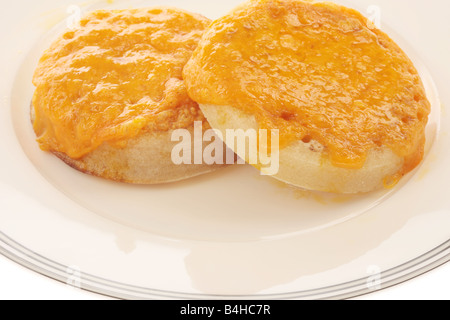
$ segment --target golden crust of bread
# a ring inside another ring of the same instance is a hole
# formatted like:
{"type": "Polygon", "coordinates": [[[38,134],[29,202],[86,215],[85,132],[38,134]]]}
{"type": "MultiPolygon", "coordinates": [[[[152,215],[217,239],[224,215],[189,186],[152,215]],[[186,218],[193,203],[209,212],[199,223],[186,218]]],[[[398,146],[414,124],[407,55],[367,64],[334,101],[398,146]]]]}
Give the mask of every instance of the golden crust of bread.
{"type": "MultiPolygon", "coordinates": [[[[274,178],[295,186],[310,190],[349,194],[366,193],[383,187],[389,179],[396,175],[405,161],[389,149],[381,147],[370,151],[365,164],[362,169],[347,169],[334,166],[326,155],[323,146],[315,141],[307,142],[297,141],[280,150],[280,169],[274,178]]],[[[258,130],[258,124],[255,117],[231,106],[200,105],[201,109],[207,118],[212,127],[222,132],[228,129],[258,130]]],[[[247,155],[237,154],[245,159],[247,155]]]]}

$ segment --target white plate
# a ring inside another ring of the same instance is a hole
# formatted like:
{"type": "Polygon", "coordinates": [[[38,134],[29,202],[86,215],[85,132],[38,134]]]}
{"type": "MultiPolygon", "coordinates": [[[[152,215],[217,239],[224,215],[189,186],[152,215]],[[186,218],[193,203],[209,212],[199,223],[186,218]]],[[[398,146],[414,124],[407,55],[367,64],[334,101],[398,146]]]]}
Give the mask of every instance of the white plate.
{"type": "Polygon", "coordinates": [[[441,103],[450,102],[448,91],[438,90],[448,84],[450,44],[444,34],[450,25],[444,14],[449,8],[448,2],[435,0],[437,6],[432,15],[423,13],[427,7],[423,1],[376,1],[379,7],[370,6],[374,1],[359,1],[354,7],[370,15],[380,9],[384,28],[410,54],[422,76],[434,110],[427,131],[427,153],[424,163],[393,190],[355,197],[345,197],[302,192],[262,176],[255,170],[246,166],[236,166],[211,175],[172,185],[144,187],[112,183],[76,172],[54,157],[39,150],[29,120],[29,106],[33,90],[31,76],[41,53],[66,25],[66,19],[77,11],[73,4],[78,3],[83,11],[101,8],[148,6],[163,4],[177,6],[215,18],[233,8],[241,0],[217,1],[92,1],[27,1],[8,2],[8,16],[0,22],[2,36],[9,45],[0,54],[3,73],[1,80],[0,145],[3,155],[0,159],[0,252],[22,265],[58,280],[96,292],[122,298],[347,298],[389,286],[410,279],[450,260],[450,202],[448,191],[450,185],[449,118],[441,103]],[[421,24],[414,22],[420,16],[421,24]]]}

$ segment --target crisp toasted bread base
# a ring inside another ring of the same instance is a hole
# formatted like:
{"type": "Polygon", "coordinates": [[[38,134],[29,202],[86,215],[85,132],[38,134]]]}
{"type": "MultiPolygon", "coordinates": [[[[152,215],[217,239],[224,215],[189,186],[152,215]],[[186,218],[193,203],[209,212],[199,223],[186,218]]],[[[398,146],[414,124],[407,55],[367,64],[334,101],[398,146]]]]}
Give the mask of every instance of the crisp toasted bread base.
{"type": "MultiPolygon", "coordinates": [[[[398,173],[405,161],[389,149],[381,147],[370,151],[364,167],[360,169],[347,169],[334,166],[326,155],[326,150],[320,143],[313,141],[306,143],[298,141],[280,150],[280,168],[278,173],[273,177],[289,184],[309,190],[348,194],[366,193],[384,187],[387,179],[391,178],[398,173]]],[[[258,124],[255,117],[231,106],[199,105],[212,127],[224,133],[228,129],[258,130],[258,124]]],[[[241,158],[246,159],[246,155],[239,154],[239,150],[234,150],[241,158]]]]}
{"type": "MultiPolygon", "coordinates": [[[[171,159],[171,155],[172,149],[175,143],[170,141],[172,132],[167,132],[161,133],[157,132],[155,133],[145,133],[135,138],[130,140],[125,148],[121,149],[113,147],[108,144],[104,144],[84,157],[78,160],[73,159],[62,153],[54,152],[55,155],[72,167],[82,172],[110,180],[134,184],[157,184],[174,182],[183,180],[218,170],[219,165],[198,165],[190,164],[175,165],[171,159]]],[[[193,137],[193,127],[190,130],[193,137]]]]}
{"type": "MultiPolygon", "coordinates": [[[[138,136],[129,140],[125,148],[118,148],[105,143],[95,150],[80,159],[73,159],[63,153],[57,152],[51,152],[73,168],[81,172],[106,179],[125,183],[146,185],[167,183],[180,181],[204,174],[212,172],[224,166],[215,164],[211,165],[202,164],[198,165],[192,164],[184,164],[178,165],[174,164],[171,158],[173,147],[180,142],[172,142],[172,135],[173,131],[165,132],[145,132],[138,136]]],[[[34,123],[34,108],[31,106],[31,119],[34,123]]],[[[194,137],[194,126],[188,129],[192,137],[194,137]]]]}

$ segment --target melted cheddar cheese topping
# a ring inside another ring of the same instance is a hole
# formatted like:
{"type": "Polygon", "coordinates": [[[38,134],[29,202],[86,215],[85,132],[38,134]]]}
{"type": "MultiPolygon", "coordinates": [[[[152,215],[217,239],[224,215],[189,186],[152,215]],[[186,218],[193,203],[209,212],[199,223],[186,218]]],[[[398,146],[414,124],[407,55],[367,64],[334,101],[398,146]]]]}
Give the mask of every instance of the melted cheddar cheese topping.
{"type": "Polygon", "coordinates": [[[286,146],[295,141],[305,141],[316,140],[325,147],[326,154],[335,166],[358,169],[362,167],[370,150],[382,147],[388,147],[404,159],[403,174],[411,170],[423,159],[424,132],[428,119],[430,108],[421,79],[409,58],[386,34],[376,28],[357,11],[330,3],[292,0],[253,0],[242,5],[228,15],[214,22],[205,33],[192,58],[183,70],[189,95],[200,104],[225,105],[234,107],[255,116],[261,128],[280,130],[282,146],[286,146]]]}
{"type": "Polygon", "coordinates": [[[33,82],[36,87],[33,102],[35,116],[34,127],[40,145],[43,150],[62,152],[75,159],[80,158],[92,151],[105,142],[118,147],[124,147],[128,139],[135,137],[146,130],[163,131],[180,128],[188,128],[196,119],[203,122],[204,118],[196,103],[189,98],[182,75],[183,68],[195,49],[205,29],[211,22],[206,18],[176,9],[164,8],[109,11],[96,11],[86,16],[75,30],[69,30],[63,35],[44,53],[35,72],[33,82]]]}

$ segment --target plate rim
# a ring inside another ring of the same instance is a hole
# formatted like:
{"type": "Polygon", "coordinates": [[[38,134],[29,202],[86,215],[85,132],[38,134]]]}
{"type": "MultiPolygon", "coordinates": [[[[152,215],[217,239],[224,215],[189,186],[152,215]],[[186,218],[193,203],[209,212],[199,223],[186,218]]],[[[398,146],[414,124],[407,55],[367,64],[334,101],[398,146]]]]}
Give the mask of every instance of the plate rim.
{"type": "Polygon", "coordinates": [[[76,286],[68,282],[67,271],[72,268],[49,259],[27,248],[0,231],[0,254],[10,260],[32,271],[75,288],[113,298],[127,300],[147,299],[182,300],[277,300],[344,300],[354,298],[386,289],[410,280],[429,272],[450,262],[450,239],[429,251],[409,261],[380,273],[381,284],[379,288],[374,289],[367,285],[367,277],[336,285],[315,289],[276,294],[234,295],[219,295],[178,292],[147,288],[136,286],[105,279],[88,273],[80,272],[79,282],[76,286]]]}

